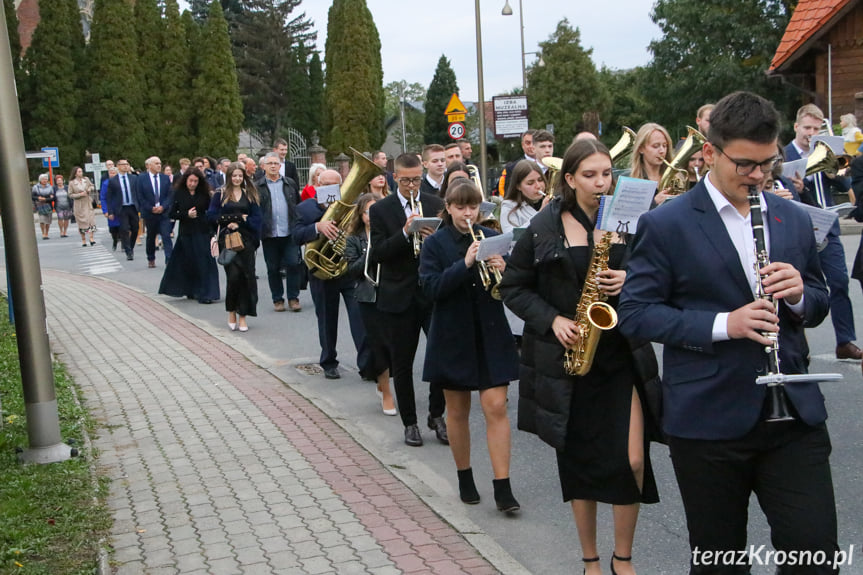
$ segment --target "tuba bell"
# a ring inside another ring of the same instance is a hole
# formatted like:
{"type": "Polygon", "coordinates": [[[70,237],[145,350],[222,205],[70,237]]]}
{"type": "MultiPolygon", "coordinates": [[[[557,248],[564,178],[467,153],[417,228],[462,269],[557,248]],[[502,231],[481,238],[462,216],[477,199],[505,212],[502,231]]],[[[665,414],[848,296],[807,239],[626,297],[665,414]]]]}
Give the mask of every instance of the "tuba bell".
{"type": "Polygon", "coordinates": [[[341,199],[330,204],[320,221],[331,221],[336,224],[339,230],[337,238],[333,240],[322,236],[307,244],[304,260],[310,272],[316,277],[324,280],[337,278],[346,272],[347,264],[343,256],[346,243],[346,227],[352,218],[356,205],[356,200],[373,178],[382,173],[382,169],[355,149],[350,148],[354,158],[353,164],[341,187],[341,199]]]}
{"type": "Polygon", "coordinates": [[[823,141],[817,141],[807,159],[806,168],[806,177],[821,172],[831,178],[835,177],[849,165],[848,156],[836,156],[828,144],[823,141]]]}
{"type": "Polygon", "coordinates": [[[675,196],[683,193],[687,191],[688,175],[688,163],[691,157],[702,148],[706,140],[703,134],[694,128],[687,126],[688,135],[683,144],[675,155],[670,163],[663,160],[667,167],[661,177],[658,187],[659,191],[671,188],[669,195],[675,196]]]}
{"type": "Polygon", "coordinates": [[[612,162],[614,164],[628,156],[632,153],[636,137],[636,133],[631,129],[629,127],[623,126],[623,133],[615,145],[609,150],[612,162]]]}

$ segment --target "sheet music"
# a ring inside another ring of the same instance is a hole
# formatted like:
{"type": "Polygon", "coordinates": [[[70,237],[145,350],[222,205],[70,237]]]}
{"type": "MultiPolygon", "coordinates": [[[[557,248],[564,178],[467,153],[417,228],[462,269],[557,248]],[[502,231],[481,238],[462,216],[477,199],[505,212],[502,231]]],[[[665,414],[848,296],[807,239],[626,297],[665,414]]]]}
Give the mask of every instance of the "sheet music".
{"type": "Polygon", "coordinates": [[[782,170],[782,176],[786,178],[790,179],[798,175],[801,177],[805,176],[806,170],[807,159],[803,158],[798,160],[783,163],[782,170]]]}
{"type": "Polygon", "coordinates": [[[427,227],[436,230],[440,225],[442,219],[435,217],[418,217],[413,220],[408,228],[408,233],[416,233],[422,228],[427,227]]]}
{"type": "Polygon", "coordinates": [[[331,185],[321,186],[316,188],[316,200],[318,204],[328,205],[336,201],[341,199],[340,186],[336,183],[331,185]]]}
{"type": "Polygon", "coordinates": [[[808,212],[812,221],[816,244],[820,244],[823,242],[831,228],[838,219],[838,213],[834,211],[805,204],[796,201],[796,205],[808,212]]]}
{"type": "Polygon", "coordinates": [[[614,192],[612,196],[605,196],[598,215],[598,229],[621,233],[636,233],[638,217],[648,211],[656,189],[656,182],[628,177],[620,177],[614,192]]]}
{"type": "Polygon", "coordinates": [[[485,238],[480,243],[477,258],[478,261],[483,261],[494,255],[505,255],[509,253],[513,236],[512,231],[507,233],[485,238]]]}

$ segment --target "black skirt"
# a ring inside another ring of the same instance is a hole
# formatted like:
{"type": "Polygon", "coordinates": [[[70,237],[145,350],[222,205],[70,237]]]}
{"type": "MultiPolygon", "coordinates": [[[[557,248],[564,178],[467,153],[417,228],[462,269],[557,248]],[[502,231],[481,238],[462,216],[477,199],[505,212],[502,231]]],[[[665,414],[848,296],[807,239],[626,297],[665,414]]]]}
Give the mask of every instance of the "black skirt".
{"type": "Polygon", "coordinates": [[[215,260],[210,253],[210,234],[180,234],[177,238],[170,258],[165,269],[158,293],[176,297],[184,296],[202,301],[214,301],[220,298],[218,267],[215,260]]]}

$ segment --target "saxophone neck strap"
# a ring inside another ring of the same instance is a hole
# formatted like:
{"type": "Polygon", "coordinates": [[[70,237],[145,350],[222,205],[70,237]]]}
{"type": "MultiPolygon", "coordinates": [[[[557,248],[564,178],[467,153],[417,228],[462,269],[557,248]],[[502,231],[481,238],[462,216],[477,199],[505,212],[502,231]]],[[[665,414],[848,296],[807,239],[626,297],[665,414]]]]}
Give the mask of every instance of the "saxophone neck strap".
{"type": "Polygon", "coordinates": [[[594,237],[595,224],[576,202],[570,210],[570,214],[583,226],[587,233],[587,242],[589,250],[592,252],[595,246],[594,237]]]}

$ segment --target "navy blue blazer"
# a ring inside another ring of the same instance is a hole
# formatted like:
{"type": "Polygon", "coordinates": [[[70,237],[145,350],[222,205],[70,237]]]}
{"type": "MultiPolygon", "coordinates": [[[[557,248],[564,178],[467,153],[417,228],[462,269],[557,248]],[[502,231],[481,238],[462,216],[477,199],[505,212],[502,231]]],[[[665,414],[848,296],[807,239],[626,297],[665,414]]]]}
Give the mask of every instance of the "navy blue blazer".
{"type": "MultiPolygon", "coordinates": [[[[765,386],[755,385],[755,378],[767,371],[764,347],[747,338],[712,343],[712,326],[717,313],[730,312],[753,301],[753,295],[737,253],[702,180],[690,192],[640,217],[618,310],[620,331],[628,338],[663,343],[663,431],[672,436],[697,439],[729,439],[742,437],[759,422],[766,392],[765,386]]],[[[804,314],[801,319],[779,303],[780,330],[779,335],[781,371],[786,374],[805,373],[808,368],[808,347],[803,328],[818,325],[828,313],[828,296],[808,215],[789,201],[769,193],[764,195],[768,207],[765,218],[770,234],[770,261],[791,263],[800,272],[804,283],[804,314]]],[[[816,383],[786,385],[787,394],[803,421],[814,426],[827,418],[823,396],[816,383]]]]}
{"type": "MultiPolygon", "coordinates": [[[[518,379],[518,353],[501,301],[493,299],[480,280],[477,264],[467,269],[459,245],[463,235],[452,225],[443,227],[424,240],[420,256],[419,275],[423,291],[434,304],[428,333],[422,380],[433,382],[450,382],[467,386],[476,385],[480,378],[479,360],[485,360],[485,369],[493,385],[518,379]],[[482,353],[477,353],[478,344],[482,344],[482,353]]],[[[499,234],[494,230],[474,225],[488,237],[499,234]]]]}
{"type": "Polygon", "coordinates": [[[174,193],[171,182],[167,175],[163,174],[158,174],[160,195],[159,202],[163,209],[162,214],[154,214],[152,211],[155,206],[155,196],[150,173],[145,171],[137,179],[137,204],[142,217],[146,219],[156,219],[169,214],[172,208],[173,199],[174,193]]]}
{"type": "MultiPolygon", "coordinates": [[[[109,179],[106,198],[107,202],[107,215],[118,215],[123,206],[123,195],[119,174],[109,179]]],[[[139,211],[137,192],[137,177],[133,174],[127,174],[127,180],[132,201],[137,211],[139,211]]]]}
{"type": "Polygon", "coordinates": [[[316,239],[318,235],[315,225],[321,218],[324,214],[326,210],[318,204],[316,198],[310,198],[301,202],[297,207],[297,219],[296,226],[292,234],[294,242],[300,245],[308,243],[316,239]]]}

